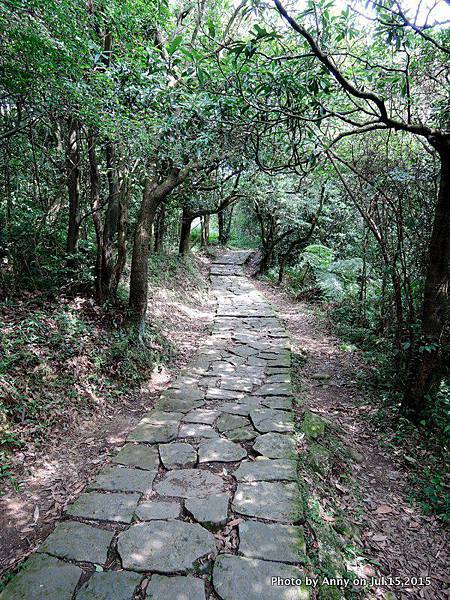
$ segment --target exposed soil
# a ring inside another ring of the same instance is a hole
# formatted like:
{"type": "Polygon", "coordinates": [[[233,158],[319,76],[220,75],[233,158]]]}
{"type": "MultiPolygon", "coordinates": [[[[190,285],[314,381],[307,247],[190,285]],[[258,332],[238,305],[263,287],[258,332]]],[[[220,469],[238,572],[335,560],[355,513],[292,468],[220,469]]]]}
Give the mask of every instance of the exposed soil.
{"type": "Polygon", "coordinates": [[[448,586],[448,537],[437,517],[423,515],[408,499],[407,473],[391,452],[381,447],[378,434],[367,418],[376,409],[357,387],[356,375],[367,369],[356,353],[340,350],[340,341],[327,331],[326,323],[318,318],[306,305],[295,302],[281,290],[256,280],[256,285],[274,305],[292,337],[292,351],[306,357],[297,368],[301,386],[302,405],[326,419],[333,425],[333,433],[351,453],[355,460],[351,461],[351,479],[346,486],[333,472],[323,489],[333,489],[329,496],[335,496],[331,502],[322,497],[324,507],[330,506],[337,501],[348,521],[360,530],[356,542],[364,551],[364,556],[373,559],[373,567],[366,561],[361,575],[368,577],[381,575],[401,578],[405,586],[376,585],[368,597],[382,597],[388,590],[394,593],[396,598],[447,598],[445,590],[448,586]],[[408,584],[410,577],[431,577],[431,584],[423,587],[408,584]]]}
{"type": "Polygon", "coordinates": [[[197,257],[197,264],[205,285],[194,290],[183,289],[183,280],[170,289],[154,288],[150,294],[148,314],[150,320],[157,323],[159,331],[178,350],[166,368],[157,367],[145,385],[120,398],[120,402],[103,408],[101,413],[87,418],[80,413],[71,420],[70,427],[54,428],[50,431],[47,443],[43,446],[35,447],[31,444],[16,457],[15,472],[19,472],[17,479],[19,490],[12,489],[11,482],[5,483],[0,491],[0,574],[12,568],[32,552],[50,532],[66,506],[80,494],[87,482],[117,448],[122,445],[128,433],[152,405],[171,380],[190,360],[207,336],[209,325],[213,318],[214,306],[206,287],[209,261],[204,257],[197,257]]]}

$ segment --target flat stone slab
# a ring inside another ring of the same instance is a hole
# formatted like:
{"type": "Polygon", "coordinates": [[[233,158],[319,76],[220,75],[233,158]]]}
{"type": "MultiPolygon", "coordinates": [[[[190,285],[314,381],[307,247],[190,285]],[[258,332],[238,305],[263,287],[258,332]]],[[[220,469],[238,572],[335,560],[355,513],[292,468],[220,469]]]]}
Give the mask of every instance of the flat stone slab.
{"type": "Polygon", "coordinates": [[[282,586],[272,585],[271,577],[278,577],[291,580],[303,579],[303,572],[298,567],[277,562],[265,561],[237,556],[229,554],[221,554],[215,561],[213,572],[213,581],[214,589],[222,600],[306,600],[310,598],[308,589],[297,586],[282,586]]]}
{"type": "Polygon", "coordinates": [[[224,487],[224,482],[218,475],[202,469],[182,469],[184,470],[171,471],[159,482],[154,486],[157,493],[164,496],[168,496],[188,498],[202,498],[209,495],[222,492],[224,487]]]}
{"type": "Polygon", "coordinates": [[[180,439],[185,438],[195,438],[199,439],[203,438],[207,439],[211,439],[219,437],[218,433],[212,426],[203,424],[191,423],[185,423],[180,426],[179,437],[180,439]]]}
{"type": "Polygon", "coordinates": [[[229,440],[221,438],[218,439],[207,441],[200,444],[198,449],[199,461],[200,463],[211,462],[236,462],[247,456],[246,450],[237,444],[229,440]]]}
{"type": "Polygon", "coordinates": [[[141,521],[160,520],[178,518],[180,511],[180,506],[176,501],[155,500],[145,501],[138,505],[135,512],[135,516],[141,521]]]}
{"type": "Polygon", "coordinates": [[[162,463],[166,469],[172,469],[178,467],[186,467],[195,465],[197,461],[197,452],[190,444],[179,442],[174,442],[170,444],[159,445],[159,451],[162,463]]]}
{"type": "Polygon", "coordinates": [[[183,421],[193,423],[205,424],[212,425],[220,413],[216,410],[202,409],[195,409],[187,414],[183,419],[183,421]]]}
{"type": "Polygon", "coordinates": [[[79,567],[62,561],[54,557],[43,554],[35,554],[28,559],[24,567],[14,578],[0,595],[1,600],[71,600],[82,571],[79,567]]]}
{"type": "Polygon", "coordinates": [[[198,524],[187,523],[173,520],[175,521],[154,521],[147,523],[138,523],[118,535],[118,550],[124,568],[137,571],[156,571],[162,573],[187,572],[192,570],[197,559],[207,554],[216,552],[215,540],[212,534],[198,524]]]}
{"type": "Polygon", "coordinates": [[[298,526],[277,524],[271,524],[248,520],[239,525],[239,552],[245,556],[251,558],[256,558],[286,563],[297,563],[305,559],[306,547],[303,528],[298,526]]]}
{"type": "Polygon", "coordinates": [[[258,434],[253,428],[249,426],[250,427],[243,427],[236,429],[234,429],[224,432],[224,435],[230,440],[234,442],[239,442],[250,441],[254,439],[258,434]]]}
{"type": "Polygon", "coordinates": [[[266,371],[267,375],[271,376],[278,375],[287,375],[290,373],[289,366],[290,365],[286,366],[271,366],[266,369],[266,371]]]}
{"type": "Polygon", "coordinates": [[[291,412],[284,411],[280,410],[259,408],[251,411],[250,413],[250,417],[256,429],[263,433],[272,432],[292,432],[294,428],[293,417],[291,412]]]}
{"type": "Polygon", "coordinates": [[[262,403],[266,407],[276,409],[287,410],[291,410],[293,404],[292,399],[293,398],[289,397],[267,396],[262,403]]]}
{"type": "Polygon", "coordinates": [[[254,395],[248,395],[236,400],[236,403],[245,405],[249,405],[252,409],[256,408],[262,405],[264,398],[254,395]]]}
{"type": "Polygon", "coordinates": [[[297,479],[296,468],[296,461],[285,459],[276,459],[260,458],[254,461],[244,461],[233,474],[238,481],[294,481],[297,479]]]}
{"type": "Polygon", "coordinates": [[[182,576],[168,577],[160,575],[152,575],[151,580],[147,588],[147,597],[150,600],[205,600],[205,584],[203,579],[190,576],[182,576]]]}
{"type": "Polygon", "coordinates": [[[260,367],[265,367],[269,364],[268,363],[265,359],[254,356],[250,356],[247,361],[247,365],[251,366],[260,367]]]}
{"type": "Polygon", "coordinates": [[[254,385],[252,381],[245,379],[234,378],[233,376],[229,376],[226,378],[222,378],[221,389],[234,391],[241,392],[250,392],[254,385]]]}
{"type": "Polygon", "coordinates": [[[290,383],[270,383],[262,386],[257,390],[258,395],[263,396],[292,396],[292,387],[290,383]]]}
{"type": "Polygon", "coordinates": [[[225,264],[239,265],[243,265],[249,258],[252,255],[253,251],[249,250],[232,250],[224,253],[214,259],[214,265],[225,264]]]}
{"type": "Polygon", "coordinates": [[[85,561],[95,563],[102,565],[106,563],[108,550],[114,534],[110,531],[108,531],[77,522],[62,522],[57,525],[55,529],[39,548],[37,552],[44,552],[62,558],[79,561],[85,561]]]}
{"type": "Polygon", "coordinates": [[[88,519],[130,523],[141,495],[138,493],[125,494],[121,493],[105,494],[94,492],[89,492],[81,495],[67,510],[67,514],[72,516],[83,517],[88,519]]]}
{"type": "Polygon", "coordinates": [[[88,491],[96,489],[100,489],[110,491],[115,491],[140,492],[147,495],[152,489],[153,481],[158,471],[146,471],[124,467],[116,467],[105,467],[98,475],[94,482],[90,484],[87,489],[88,491]]]}
{"type": "Polygon", "coordinates": [[[134,430],[130,434],[126,440],[133,441],[153,443],[164,443],[172,441],[177,437],[180,421],[183,415],[182,413],[164,412],[157,410],[142,419],[134,430]]]}
{"type": "Polygon", "coordinates": [[[104,572],[94,572],[90,578],[80,589],[76,597],[77,600],[130,600],[133,596],[134,590],[141,581],[142,576],[136,573],[124,571],[117,572],[115,571],[106,571],[104,572]]]}
{"type": "Polygon", "coordinates": [[[223,388],[208,388],[206,395],[206,400],[234,400],[239,397],[243,395],[243,394],[236,391],[221,389],[223,388]]]}
{"type": "Polygon", "coordinates": [[[225,403],[217,407],[218,410],[223,413],[227,413],[233,415],[248,416],[250,412],[256,405],[236,403],[228,402],[230,403],[225,403]]]}
{"type": "Polygon", "coordinates": [[[223,432],[239,428],[245,427],[250,425],[249,420],[245,417],[233,414],[222,414],[218,419],[216,424],[218,431],[223,432]]]}
{"type": "Polygon", "coordinates": [[[204,404],[204,399],[185,399],[177,397],[168,398],[166,397],[162,397],[155,403],[155,409],[165,412],[172,412],[187,413],[194,409],[199,407],[204,404]]]}
{"type": "Polygon", "coordinates": [[[295,458],[296,454],[295,449],[295,440],[288,434],[283,434],[272,432],[259,436],[256,440],[252,448],[259,453],[269,458],[295,458]]]}
{"type": "Polygon", "coordinates": [[[216,526],[225,524],[228,517],[229,495],[225,493],[208,496],[205,498],[192,498],[186,499],[185,504],[186,509],[192,514],[195,520],[201,523],[216,526]]]}
{"type": "Polygon", "coordinates": [[[147,446],[143,444],[135,444],[127,443],[122,448],[112,459],[112,462],[128,466],[134,466],[141,469],[148,470],[157,470],[159,466],[159,456],[157,448],[151,446],[147,446]]]}
{"type": "MultiPolygon", "coordinates": [[[[235,372],[235,366],[225,361],[218,361],[213,363],[212,370],[209,372],[214,376],[221,376],[225,373],[229,374],[235,372]]],[[[215,389],[219,389],[215,387],[211,389],[217,390],[215,389]]]]}
{"type": "Polygon", "coordinates": [[[235,511],[244,515],[257,518],[261,518],[284,523],[292,523],[297,521],[301,518],[303,513],[300,494],[299,490],[296,484],[292,483],[268,482],[254,482],[250,483],[239,483],[233,501],[232,506],[235,511]]]}
{"type": "MultiPolygon", "coordinates": [[[[203,400],[204,396],[204,392],[199,388],[196,382],[188,385],[181,382],[179,382],[179,387],[172,387],[165,390],[161,396],[161,398],[181,399],[182,400],[196,401],[203,400]]],[[[216,350],[212,349],[213,353],[216,350]]]]}
{"type": "Polygon", "coordinates": [[[278,373],[273,375],[269,375],[268,379],[267,377],[266,383],[270,384],[277,383],[284,383],[289,384],[291,381],[291,379],[289,371],[285,371],[284,373],[278,373]]]}

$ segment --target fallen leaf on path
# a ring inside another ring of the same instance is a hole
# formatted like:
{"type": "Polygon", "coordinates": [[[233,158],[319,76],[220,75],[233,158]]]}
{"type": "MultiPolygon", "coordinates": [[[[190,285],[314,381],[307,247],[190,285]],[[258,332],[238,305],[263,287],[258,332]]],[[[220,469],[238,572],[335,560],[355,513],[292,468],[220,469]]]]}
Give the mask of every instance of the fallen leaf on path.
{"type": "Polygon", "coordinates": [[[387,541],[387,537],[381,534],[376,534],[370,539],[375,542],[383,542],[387,541]]]}
{"type": "Polygon", "coordinates": [[[242,521],[243,523],[243,519],[239,518],[232,520],[227,523],[227,529],[228,527],[230,528],[240,524],[242,521]]]}
{"type": "Polygon", "coordinates": [[[388,514],[393,512],[393,508],[388,505],[380,505],[376,510],[375,512],[378,514],[388,514]]]}

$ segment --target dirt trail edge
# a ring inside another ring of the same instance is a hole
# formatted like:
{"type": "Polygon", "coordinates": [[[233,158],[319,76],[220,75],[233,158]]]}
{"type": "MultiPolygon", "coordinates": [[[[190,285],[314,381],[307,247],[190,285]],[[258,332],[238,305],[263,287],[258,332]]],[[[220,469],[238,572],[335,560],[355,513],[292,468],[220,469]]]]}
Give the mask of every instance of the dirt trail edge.
{"type": "Polygon", "coordinates": [[[271,306],[243,274],[243,265],[250,254],[245,251],[223,253],[211,266],[212,289],[218,301],[212,333],[204,347],[127,438],[127,442],[68,509],[60,523],[0,595],[1,600],[83,600],[103,598],[126,600],[149,598],[160,600],[220,598],[227,600],[286,600],[310,597],[309,589],[297,584],[304,578],[300,564],[305,561],[305,543],[302,526],[303,506],[297,481],[290,372],[291,354],[288,336],[271,306]]]}

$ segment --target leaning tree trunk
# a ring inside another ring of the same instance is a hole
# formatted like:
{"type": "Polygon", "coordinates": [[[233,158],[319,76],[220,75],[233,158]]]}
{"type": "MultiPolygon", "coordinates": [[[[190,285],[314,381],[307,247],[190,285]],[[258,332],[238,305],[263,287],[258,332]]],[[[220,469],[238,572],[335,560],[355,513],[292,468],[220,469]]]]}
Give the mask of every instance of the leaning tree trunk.
{"type": "Polygon", "coordinates": [[[442,375],[443,349],[448,342],[450,313],[449,306],[450,230],[450,141],[444,140],[437,149],[440,156],[441,164],[440,185],[430,243],[428,265],[426,274],[422,315],[422,351],[417,353],[411,364],[411,372],[403,400],[403,408],[407,415],[415,422],[419,421],[425,407],[427,397],[440,382],[442,375]],[[428,349],[423,348],[428,345],[428,349]]]}
{"type": "Polygon", "coordinates": [[[79,122],[76,118],[70,117],[68,124],[68,139],[66,163],[67,173],[67,185],[69,201],[69,214],[67,238],[67,251],[70,255],[76,252],[81,221],[80,204],[80,126],[79,122]]]}
{"type": "Polygon", "coordinates": [[[266,273],[272,265],[273,261],[274,250],[274,246],[271,245],[263,249],[263,255],[258,268],[258,274],[262,275],[266,273]]]}
{"type": "Polygon", "coordinates": [[[179,255],[185,256],[189,253],[190,249],[190,240],[191,228],[193,219],[192,215],[187,209],[183,208],[181,223],[180,239],[179,248],[179,255]]]}
{"type": "Polygon", "coordinates": [[[131,265],[129,306],[131,311],[131,318],[138,331],[140,339],[145,334],[145,319],[147,308],[148,280],[148,262],[151,245],[151,231],[157,209],[165,200],[170,193],[185,180],[189,173],[188,169],[181,170],[173,168],[161,184],[157,184],[148,177],[145,180],[142,200],[138,216],[134,238],[134,242],[131,265]]]}

